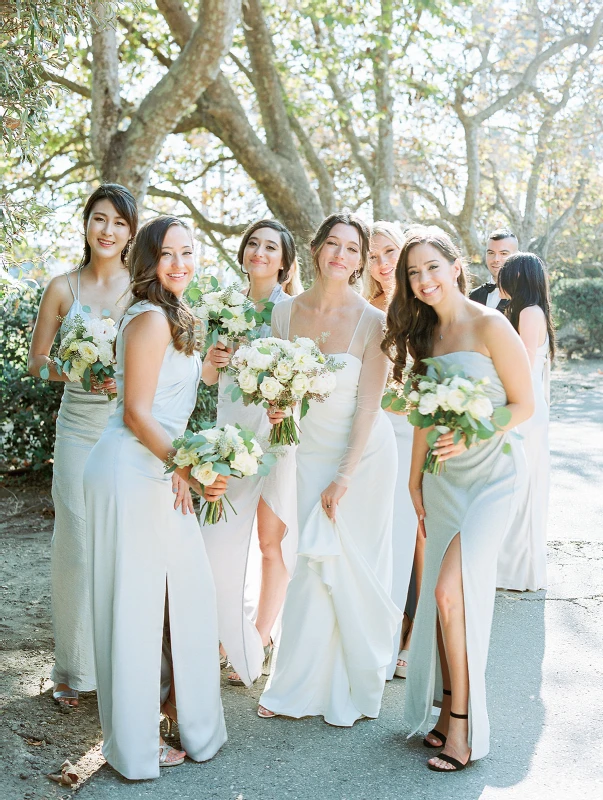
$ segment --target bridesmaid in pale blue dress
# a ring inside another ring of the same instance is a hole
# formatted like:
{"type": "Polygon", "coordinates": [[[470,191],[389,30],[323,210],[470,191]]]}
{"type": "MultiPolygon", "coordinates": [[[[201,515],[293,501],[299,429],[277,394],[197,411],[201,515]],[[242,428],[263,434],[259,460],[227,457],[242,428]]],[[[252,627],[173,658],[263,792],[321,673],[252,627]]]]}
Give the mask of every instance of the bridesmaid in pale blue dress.
{"type": "Polygon", "coordinates": [[[487,393],[494,406],[507,406],[512,418],[503,432],[467,450],[464,439],[454,445],[452,432],[441,436],[437,443],[438,454],[446,469],[438,476],[420,472],[427,452],[427,429],[415,429],[409,487],[420,526],[426,536],[424,573],[409,657],[405,717],[412,731],[427,730],[434,701],[442,705],[438,725],[423,739],[426,747],[444,749],[428,761],[429,769],[440,772],[460,771],[472,760],[484,757],[489,752],[489,726],[487,714],[485,676],[496,585],[496,564],[499,545],[507,531],[527,476],[522,444],[506,432],[530,417],[534,407],[528,360],[524,346],[509,322],[499,313],[465,298],[466,283],[460,253],[448,236],[439,229],[419,227],[409,230],[398,261],[396,293],[389,307],[384,348],[394,359],[394,375],[398,379],[410,353],[419,372],[425,372],[424,358],[433,357],[444,367],[459,366],[470,379],[489,378],[487,393]],[[502,451],[508,440],[512,447],[510,456],[502,451]]]}
{"type": "Polygon", "coordinates": [[[52,493],[55,511],[55,522],[51,548],[51,591],[55,654],[55,662],[51,676],[54,683],[53,699],[65,707],[78,706],[78,691],[92,691],[96,686],[94,670],[87,570],[86,530],[82,476],[87,457],[103,430],[115,406],[115,401],[109,401],[106,393],[115,391],[115,382],[110,379],[86,392],[79,383],[70,383],[64,374],[59,375],[49,356],[57,331],[64,335],[66,322],[78,315],[86,319],[90,317],[110,317],[117,321],[122,316],[125,306],[123,299],[129,285],[129,273],[125,262],[129,246],[137,228],[137,206],[133,196],[125,187],[115,184],[104,184],[88,198],[83,214],[85,238],[84,256],[77,270],[52,279],[44,292],[33,334],[29,357],[29,372],[38,378],[41,368],[48,366],[49,380],[65,382],[65,387],[56,424],[52,493]]]}
{"type": "Polygon", "coordinates": [[[526,348],[530,362],[535,399],[535,411],[531,418],[520,426],[529,469],[529,482],[525,499],[499,551],[497,587],[519,591],[546,589],[547,581],[546,558],[550,471],[549,432],[549,399],[550,369],[555,350],[554,330],[551,317],[549,290],[545,264],[537,255],[530,253],[516,253],[511,256],[500,271],[498,279],[502,297],[511,300],[504,313],[518,332],[526,348]]]}
{"type": "MultiPolygon", "coordinates": [[[[116,770],[131,780],[157,777],[161,767],[181,764],[186,754],[196,762],[212,758],[227,738],[220,698],[216,601],[211,571],[196,517],[174,508],[172,480],[165,473],[165,463],[175,451],[171,442],[183,434],[195,405],[201,367],[196,345],[194,316],[181,298],[194,273],[192,231],[176,217],[156,217],[141,228],[131,253],[132,301],[121,322],[116,343],[117,408],[88,459],[83,475],[88,531],[92,619],[99,713],[104,738],[103,755],[116,770]],[[166,618],[169,622],[173,683],[162,713],[178,721],[184,753],[166,745],[159,735],[163,631],[166,618]]],[[[175,470],[180,479],[211,501],[225,492],[226,480],[220,476],[212,486],[202,488],[185,467],[175,470]]],[[[182,511],[192,510],[188,488],[183,494],[182,511]]]]}

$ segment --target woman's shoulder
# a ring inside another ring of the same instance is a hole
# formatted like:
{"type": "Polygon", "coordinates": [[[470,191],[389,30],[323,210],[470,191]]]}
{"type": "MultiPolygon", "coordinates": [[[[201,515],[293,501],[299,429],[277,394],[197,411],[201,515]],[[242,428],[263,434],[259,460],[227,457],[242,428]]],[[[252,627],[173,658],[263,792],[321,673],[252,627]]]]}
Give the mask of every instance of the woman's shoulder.
{"type": "Polygon", "coordinates": [[[159,305],[145,299],[146,300],[139,300],[131,304],[125,312],[125,316],[130,316],[132,317],[149,311],[153,311],[162,314],[165,318],[167,315],[165,309],[159,305]]]}
{"type": "Polygon", "coordinates": [[[382,330],[385,326],[387,317],[385,312],[375,306],[371,303],[362,298],[364,305],[362,312],[364,321],[372,327],[378,327],[382,330]]]}
{"type": "Polygon", "coordinates": [[[520,323],[525,320],[534,324],[541,322],[545,322],[546,318],[545,313],[541,307],[537,305],[531,305],[522,309],[519,315],[520,323]]]}
{"type": "Polygon", "coordinates": [[[74,289],[77,284],[77,279],[78,269],[73,269],[52,278],[47,285],[46,290],[47,294],[51,294],[64,299],[74,300],[75,294],[74,289]]]}

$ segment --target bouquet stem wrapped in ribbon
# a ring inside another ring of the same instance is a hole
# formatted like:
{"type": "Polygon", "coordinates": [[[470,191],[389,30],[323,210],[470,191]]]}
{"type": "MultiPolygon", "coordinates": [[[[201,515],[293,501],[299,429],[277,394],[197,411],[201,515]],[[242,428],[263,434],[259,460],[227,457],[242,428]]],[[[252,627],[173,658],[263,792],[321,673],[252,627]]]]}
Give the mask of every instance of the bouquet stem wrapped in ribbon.
{"type": "MultiPolygon", "coordinates": [[[[211,486],[219,475],[241,478],[257,474],[265,476],[276,462],[276,456],[270,453],[264,453],[253,432],[244,430],[238,425],[233,426],[228,424],[223,427],[213,427],[211,423],[202,423],[202,429],[197,433],[187,430],[183,436],[173,442],[176,451],[166,465],[166,472],[171,473],[178,467],[191,466],[191,476],[204,486],[211,486]]],[[[216,524],[223,516],[227,520],[224,500],[237,513],[225,494],[216,501],[205,501],[200,512],[206,509],[203,524],[216,524]]]]}
{"type": "MultiPolygon", "coordinates": [[[[409,422],[416,427],[433,429],[427,433],[428,452],[421,472],[439,475],[446,464],[440,462],[434,446],[441,435],[453,431],[455,445],[464,438],[467,448],[480,441],[489,439],[504,428],[511,420],[511,412],[504,406],[494,408],[484,389],[490,381],[486,376],[476,381],[467,377],[460,367],[452,366],[444,370],[436,359],[427,358],[422,361],[436,370],[436,376],[412,376],[405,382],[404,393],[409,413],[409,422]]],[[[511,444],[506,442],[502,449],[505,454],[511,454],[511,444]]]]}
{"type": "Polygon", "coordinates": [[[239,348],[233,356],[229,372],[233,373],[234,383],[225,390],[230,391],[233,402],[242,397],[245,405],[262,403],[267,409],[270,405],[288,413],[285,419],[271,428],[270,441],[272,445],[300,444],[293,408],[300,402],[300,418],[305,417],[311,401],[323,402],[334,389],[336,384],[335,371],[344,366],[331,356],[323,354],[315,342],[309,338],[299,337],[292,342],[274,337],[266,337],[239,348]]]}
{"type": "MultiPolygon", "coordinates": [[[[66,329],[57,354],[53,360],[59,375],[66,374],[70,382],[79,382],[85,391],[90,392],[94,383],[101,384],[106,380],[114,377],[114,351],[113,347],[117,332],[115,322],[108,317],[102,319],[94,318],[86,320],[79,314],[65,323],[66,329]]],[[[40,369],[40,377],[47,380],[49,376],[48,365],[40,369]]],[[[117,394],[106,392],[109,400],[114,399],[117,394]]]]}

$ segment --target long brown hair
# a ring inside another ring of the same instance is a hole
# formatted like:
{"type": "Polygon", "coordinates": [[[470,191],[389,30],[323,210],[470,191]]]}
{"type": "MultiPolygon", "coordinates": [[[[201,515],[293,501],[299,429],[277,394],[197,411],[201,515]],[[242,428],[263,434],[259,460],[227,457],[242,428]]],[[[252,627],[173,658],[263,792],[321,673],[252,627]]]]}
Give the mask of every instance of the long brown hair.
{"type": "Polygon", "coordinates": [[[83,212],[84,234],[84,253],[77,268],[82,268],[91,261],[91,249],[87,239],[87,232],[89,220],[96,202],[106,198],[114,207],[116,211],[128,224],[130,232],[130,240],[120,255],[124,265],[130,248],[130,244],[136,234],[138,226],[138,210],[136,200],[132,193],[125,187],[119,184],[107,183],[100,186],[88,197],[83,212]]]}
{"type": "Polygon", "coordinates": [[[285,292],[291,295],[300,294],[299,281],[295,276],[298,271],[296,256],[296,246],[293,236],[287,227],[277,220],[269,219],[261,219],[249,225],[243,234],[239,247],[237,258],[243,274],[248,274],[243,270],[244,252],[250,238],[256,231],[262,228],[269,228],[279,233],[282,252],[282,265],[278,275],[278,283],[283,286],[285,292]]]}
{"type": "Polygon", "coordinates": [[[160,307],[165,311],[171,331],[174,348],[190,356],[194,352],[196,344],[195,333],[195,319],[188,305],[162,286],[157,277],[157,268],[161,255],[164,240],[169,228],[175,225],[181,226],[189,233],[192,241],[194,237],[189,226],[177,217],[168,215],[163,215],[154,218],[143,225],[138,232],[132,247],[129,262],[132,298],[130,305],[145,300],[160,307]]]}
{"type": "Polygon", "coordinates": [[[555,354],[555,332],[552,320],[549,285],[545,263],[538,255],[526,252],[517,252],[508,257],[498,274],[498,285],[511,299],[505,310],[505,314],[515,329],[519,333],[519,319],[521,311],[526,307],[537,306],[541,308],[545,316],[549,342],[549,349],[551,361],[555,354]]]}
{"type": "Polygon", "coordinates": [[[410,350],[414,361],[413,371],[423,375],[427,369],[422,360],[431,356],[433,348],[433,337],[438,318],[434,309],[417,298],[412,291],[408,275],[408,256],[413,247],[423,244],[428,244],[435,247],[451,265],[458,259],[461,263],[461,270],[458,279],[458,289],[466,295],[467,283],[459,249],[445,232],[434,226],[415,226],[408,230],[396,265],[396,288],[387,313],[386,333],[382,345],[383,350],[394,363],[393,373],[395,380],[401,380],[410,350]]]}
{"type": "Polygon", "coordinates": [[[370,242],[370,229],[364,220],[358,216],[347,212],[340,212],[329,215],[320,225],[310,243],[313,263],[316,275],[320,277],[320,269],[318,265],[318,259],[321,251],[333,227],[339,223],[355,227],[359,235],[361,251],[360,250],[361,259],[359,268],[351,275],[348,282],[353,286],[361,277],[368,264],[368,258],[370,242]]]}

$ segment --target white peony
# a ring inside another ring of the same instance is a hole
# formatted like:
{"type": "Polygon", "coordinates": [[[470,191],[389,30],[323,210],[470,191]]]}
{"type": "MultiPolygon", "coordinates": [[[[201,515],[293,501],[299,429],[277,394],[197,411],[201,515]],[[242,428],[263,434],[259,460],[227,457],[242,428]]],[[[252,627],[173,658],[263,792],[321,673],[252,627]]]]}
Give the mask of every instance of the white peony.
{"type": "Polygon", "coordinates": [[[191,466],[198,464],[198,457],[194,451],[187,451],[183,449],[180,449],[174,454],[173,459],[174,463],[179,467],[191,466]]]}
{"type": "Polygon", "coordinates": [[[298,346],[307,350],[312,350],[316,347],[316,343],[311,339],[307,337],[299,337],[295,340],[294,344],[298,346]]]}
{"type": "Polygon", "coordinates": [[[438,384],[436,388],[436,395],[440,408],[446,411],[449,410],[448,397],[450,391],[449,387],[443,384],[438,384]]]}
{"type": "Polygon", "coordinates": [[[260,389],[262,395],[266,400],[271,401],[277,398],[284,390],[284,386],[279,381],[272,377],[267,377],[261,382],[260,389]]]}
{"type": "Polygon", "coordinates": [[[249,367],[258,370],[265,370],[270,366],[274,359],[274,355],[272,353],[264,354],[266,353],[261,353],[257,347],[251,347],[246,359],[249,367]]]}
{"type": "Polygon", "coordinates": [[[324,396],[330,394],[336,388],[336,377],[334,373],[326,372],[309,378],[309,387],[308,389],[309,393],[324,396]]]}
{"type": "Polygon", "coordinates": [[[465,410],[465,403],[467,399],[466,395],[458,387],[449,391],[447,399],[448,404],[451,410],[458,414],[462,414],[465,410]]]}
{"type": "Polygon", "coordinates": [[[438,399],[434,393],[425,393],[421,398],[418,408],[419,412],[423,415],[428,415],[432,414],[437,410],[438,406],[438,399]]]}
{"type": "Polygon", "coordinates": [[[99,343],[98,349],[99,355],[99,359],[104,366],[108,366],[114,361],[113,356],[113,347],[111,343],[107,342],[99,343]]]}
{"type": "Polygon", "coordinates": [[[416,403],[420,400],[420,396],[418,392],[414,390],[409,393],[408,398],[412,403],[416,403]]]}
{"type": "Polygon", "coordinates": [[[208,319],[209,310],[206,305],[200,305],[202,306],[197,306],[192,309],[195,317],[200,320],[204,321],[208,319]]]}
{"type": "Polygon", "coordinates": [[[254,393],[257,389],[257,374],[248,368],[244,368],[238,375],[238,383],[242,391],[248,394],[254,393]]]}
{"type": "Polygon", "coordinates": [[[307,376],[302,373],[298,373],[293,377],[291,384],[291,389],[292,393],[298,397],[302,397],[308,391],[309,387],[309,380],[307,376]]]}
{"type": "Polygon", "coordinates": [[[273,371],[274,375],[277,379],[282,381],[286,381],[290,380],[293,374],[293,367],[290,361],[282,359],[278,362],[275,367],[273,371]]]}
{"type": "Polygon", "coordinates": [[[219,291],[206,293],[202,297],[203,302],[207,307],[209,311],[220,312],[224,307],[223,293],[219,291]]]}
{"type": "Polygon", "coordinates": [[[301,349],[294,353],[293,360],[296,368],[301,370],[304,372],[311,372],[319,367],[319,363],[312,353],[303,349],[301,349]]]}
{"type": "Polygon", "coordinates": [[[231,469],[239,470],[243,476],[249,476],[254,475],[257,473],[259,465],[256,457],[245,449],[237,453],[231,463],[230,462],[231,469]]]}
{"type": "Polygon", "coordinates": [[[98,348],[91,342],[83,341],[78,344],[78,350],[81,358],[89,364],[95,363],[98,359],[99,353],[98,348]]]}
{"type": "Polygon", "coordinates": [[[218,476],[218,473],[214,472],[212,466],[212,462],[207,462],[200,465],[193,466],[191,470],[191,475],[204,486],[212,485],[218,476]]]}
{"type": "Polygon", "coordinates": [[[233,289],[230,293],[230,304],[233,306],[244,306],[248,302],[248,298],[243,294],[233,289]]]}
{"type": "Polygon", "coordinates": [[[467,406],[468,412],[475,418],[491,418],[493,411],[493,407],[491,402],[487,397],[478,395],[469,399],[467,406]]]}

